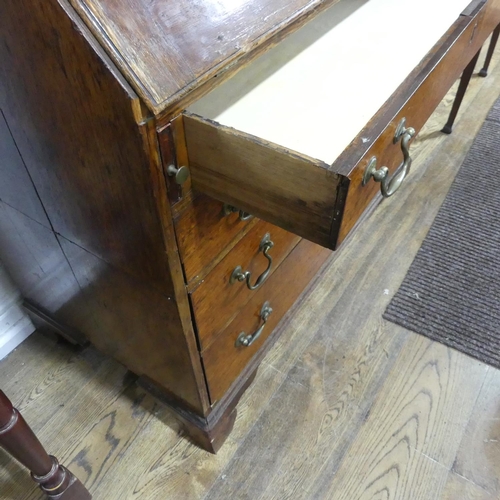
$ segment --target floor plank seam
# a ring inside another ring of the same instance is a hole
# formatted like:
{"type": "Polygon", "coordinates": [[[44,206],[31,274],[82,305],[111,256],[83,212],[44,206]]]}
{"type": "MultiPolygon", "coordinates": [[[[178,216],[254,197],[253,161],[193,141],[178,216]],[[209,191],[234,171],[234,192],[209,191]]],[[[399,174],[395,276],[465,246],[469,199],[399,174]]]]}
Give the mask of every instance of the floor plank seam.
{"type": "Polygon", "coordinates": [[[451,473],[459,477],[463,480],[469,483],[483,491],[490,495],[492,495],[492,493],[479,484],[462,475],[454,470],[453,471],[453,466],[450,470],[451,473]]]}
{"type": "Polygon", "coordinates": [[[262,405],[261,411],[257,415],[253,423],[240,439],[234,452],[228,459],[226,465],[222,469],[204,495],[197,500],[204,500],[208,498],[214,486],[226,475],[226,471],[230,469],[233,461],[253,430],[259,420],[273,400],[278,392],[288,379],[288,375],[281,372],[271,365],[266,363],[267,366],[269,366],[282,375],[283,375],[283,379],[271,396],[266,404],[262,405]]]}
{"type": "Polygon", "coordinates": [[[272,364],[265,361],[265,360],[260,364],[263,366],[271,368],[274,371],[286,377],[287,375],[287,373],[285,373],[277,368],[272,364]]]}
{"type": "Polygon", "coordinates": [[[412,446],[410,447],[417,453],[430,461],[443,468],[447,471],[450,472],[452,469],[443,464],[439,461],[435,459],[423,452],[412,446]]]}

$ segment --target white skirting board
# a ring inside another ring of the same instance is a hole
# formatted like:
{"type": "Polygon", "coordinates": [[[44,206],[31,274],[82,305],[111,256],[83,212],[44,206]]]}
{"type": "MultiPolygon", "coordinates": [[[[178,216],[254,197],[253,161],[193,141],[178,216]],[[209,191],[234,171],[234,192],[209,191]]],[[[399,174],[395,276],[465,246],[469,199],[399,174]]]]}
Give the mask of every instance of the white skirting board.
{"type": "Polygon", "coordinates": [[[4,269],[0,265],[0,361],[12,351],[36,329],[31,321],[21,307],[21,297],[19,292],[12,283],[4,269]]]}

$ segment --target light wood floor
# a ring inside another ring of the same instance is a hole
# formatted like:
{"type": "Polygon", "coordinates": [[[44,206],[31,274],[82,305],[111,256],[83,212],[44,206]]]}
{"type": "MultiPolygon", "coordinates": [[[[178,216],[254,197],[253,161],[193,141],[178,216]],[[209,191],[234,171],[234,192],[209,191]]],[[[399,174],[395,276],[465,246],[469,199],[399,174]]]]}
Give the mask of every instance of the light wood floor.
{"type": "MultiPolygon", "coordinates": [[[[382,313],[401,282],[487,112],[500,92],[500,65],[495,59],[492,73],[487,79],[474,78],[452,137],[441,135],[454,92],[450,93],[412,146],[415,165],[403,188],[392,198],[383,202],[318,279],[311,292],[285,321],[283,334],[259,370],[257,379],[242,399],[234,432],[216,457],[189,444],[170,415],[148,395],[134,385],[123,367],[90,349],[79,352],[37,333],[0,364],[0,385],[18,407],[51,453],[57,455],[89,487],[96,500],[155,499],[268,499],[423,500],[500,499],[500,372],[453,350],[383,320],[382,313]]],[[[40,499],[26,472],[0,451],[0,499],[40,499]]]]}

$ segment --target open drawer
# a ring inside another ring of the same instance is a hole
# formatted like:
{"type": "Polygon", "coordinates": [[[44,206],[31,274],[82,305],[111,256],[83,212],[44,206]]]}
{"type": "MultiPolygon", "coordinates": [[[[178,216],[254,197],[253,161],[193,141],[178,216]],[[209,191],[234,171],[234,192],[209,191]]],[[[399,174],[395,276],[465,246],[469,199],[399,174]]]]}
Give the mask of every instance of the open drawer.
{"type": "Polygon", "coordinates": [[[411,164],[410,146],[412,140],[500,20],[498,0],[476,1],[469,5],[469,0],[423,0],[416,5],[413,0],[350,0],[333,6],[199,101],[184,113],[183,120],[193,188],[326,247],[335,250],[379,192],[389,196],[400,186],[411,164]]]}

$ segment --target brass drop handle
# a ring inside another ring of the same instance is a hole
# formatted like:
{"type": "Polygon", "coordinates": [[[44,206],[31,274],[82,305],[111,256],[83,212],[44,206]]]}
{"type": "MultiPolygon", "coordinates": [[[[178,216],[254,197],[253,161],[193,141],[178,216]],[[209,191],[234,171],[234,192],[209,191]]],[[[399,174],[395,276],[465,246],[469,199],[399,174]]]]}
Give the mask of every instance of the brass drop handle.
{"type": "Polygon", "coordinates": [[[396,145],[401,139],[401,147],[403,155],[403,161],[389,179],[389,170],[385,165],[377,170],[377,160],[375,156],[371,158],[365,170],[363,178],[362,185],[365,186],[372,177],[375,182],[380,182],[382,196],[386,198],[392,196],[399,188],[402,184],[410,170],[412,162],[409,150],[409,143],[417,133],[413,127],[406,128],[406,118],[402,118],[397,128],[393,141],[396,145]]]}
{"type": "Polygon", "coordinates": [[[168,176],[173,177],[175,177],[175,182],[180,185],[181,185],[186,182],[189,177],[189,171],[188,167],[184,166],[178,168],[174,165],[172,164],[167,167],[167,172],[168,176]]]}
{"type": "Polygon", "coordinates": [[[261,251],[268,261],[268,265],[265,271],[259,276],[254,285],[251,284],[251,272],[247,271],[243,271],[241,266],[237,266],[233,271],[230,277],[230,283],[232,284],[237,281],[241,282],[246,281],[247,287],[251,290],[255,290],[263,284],[269,275],[273,262],[272,258],[268,253],[274,245],[273,241],[270,238],[270,234],[267,232],[260,242],[259,251],[261,251]]]}
{"type": "Polygon", "coordinates": [[[261,326],[252,334],[247,335],[245,332],[241,332],[238,337],[235,343],[235,347],[249,347],[259,338],[263,331],[266,325],[268,319],[270,315],[273,311],[268,300],[263,305],[261,310],[260,315],[262,322],[261,326]]]}
{"type": "Polygon", "coordinates": [[[224,204],[223,209],[224,215],[227,216],[233,213],[239,212],[239,220],[244,221],[250,220],[254,216],[250,214],[233,206],[228,204],[224,204]]]}

